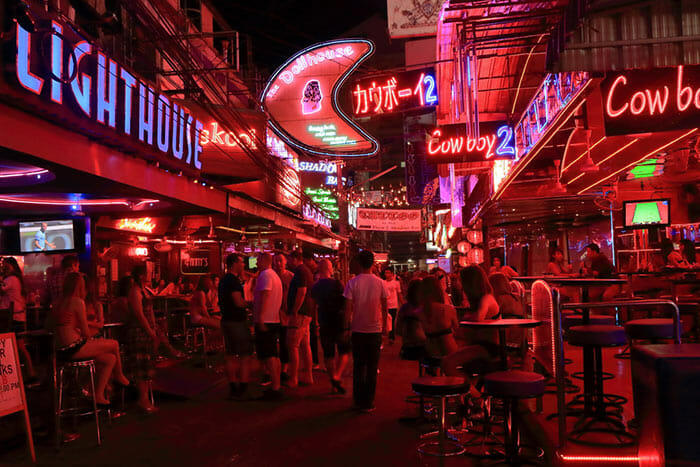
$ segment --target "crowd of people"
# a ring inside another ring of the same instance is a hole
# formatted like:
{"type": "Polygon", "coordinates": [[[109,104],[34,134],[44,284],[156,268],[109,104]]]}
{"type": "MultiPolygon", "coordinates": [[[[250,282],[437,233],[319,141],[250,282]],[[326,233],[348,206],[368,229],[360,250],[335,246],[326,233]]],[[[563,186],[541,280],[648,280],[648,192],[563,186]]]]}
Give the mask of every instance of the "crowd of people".
{"type": "MultiPolygon", "coordinates": [[[[331,260],[296,250],[289,254],[264,252],[258,255],[256,273],[245,269],[246,257],[234,253],[226,256],[224,275],[201,275],[189,298],[189,322],[224,337],[224,366],[231,400],[251,399],[250,381],[253,354],[259,360],[266,385],[262,399],[281,400],[284,389],[315,384],[313,369],[322,362],[332,392],[346,394],[343,376],[352,355],[352,391],[355,408],[372,412],[381,348],[401,338],[401,356],[407,359],[439,358],[444,375],[470,374],[488,365],[498,355],[495,335],[460,328],[459,320],[483,320],[524,316],[521,298],[510,282],[517,272],[498,261],[488,270],[482,265],[462,268],[449,274],[441,268],[401,273],[375,263],[373,253],[362,250],[351,263],[351,279],[343,285],[331,260]]],[[[162,293],[181,292],[186,286],[178,281],[159,283],[154,290],[146,286],[145,267],[138,267],[120,280],[114,299],[110,304],[110,320],[122,323],[121,341],[101,337],[106,315],[97,296],[96,281],[81,273],[77,256],[66,256],[47,282],[51,304],[46,326],[54,332],[59,360],[93,358],[97,364],[96,399],[99,404],[109,404],[111,391],[118,386],[133,386],[138,394],[138,407],[148,414],[156,410],[148,396],[148,383],[154,371],[154,357],[159,350],[176,357],[180,356],[155,318],[152,298],[162,293]],[[120,344],[124,346],[127,361],[122,366],[120,344]]],[[[13,322],[18,331],[27,319],[22,275],[16,260],[10,257],[3,260],[3,301],[13,306],[13,322]]],[[[615,271],[594,243],[586,247],[588,274],[604,278],[615,271]]],[[[546,272],[552,274],[575,274],[556,249],[546,272]]],[[[19,347],[29,379],[35,376],[31,360],[20,338],[19,347]]]]}

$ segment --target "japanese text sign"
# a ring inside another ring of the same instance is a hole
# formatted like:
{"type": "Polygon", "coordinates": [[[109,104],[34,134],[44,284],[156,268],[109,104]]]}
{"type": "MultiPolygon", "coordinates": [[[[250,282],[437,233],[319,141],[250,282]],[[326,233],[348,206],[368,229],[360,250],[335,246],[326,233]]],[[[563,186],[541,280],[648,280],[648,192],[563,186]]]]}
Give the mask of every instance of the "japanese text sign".
{"type": "Polygon", "coordinates": [[[357,66],[373,53],[375,47],[370,41],[361,39],[343,39],[317,44],[299,52],[273,73],[263,92],[262,104],[271,118],[270,125],[276,134],[291,146],[314,155],[344,157],[374,155],[378,150],[378,142],[358,126],[341,111],[337,104],[338,91],[344,82],[357,66]]]}
{"type": "Polygon", "coordinates": [[[355,81],[352,89],[353,115],[358,117],[369,116],[430,107],[437,105],[438,101],[435,77],[435,72],[433,68],[428,68],[387,75],[382,75],[355,81]]]}
{"type": "Polygon", "coordinates": [[[665,131],[700,127],[700,66],[680,66],[673,68],[660,68],[651,70],[628,71],[609,74],[601,84],[606,135],[610,136],[665,131]]]}

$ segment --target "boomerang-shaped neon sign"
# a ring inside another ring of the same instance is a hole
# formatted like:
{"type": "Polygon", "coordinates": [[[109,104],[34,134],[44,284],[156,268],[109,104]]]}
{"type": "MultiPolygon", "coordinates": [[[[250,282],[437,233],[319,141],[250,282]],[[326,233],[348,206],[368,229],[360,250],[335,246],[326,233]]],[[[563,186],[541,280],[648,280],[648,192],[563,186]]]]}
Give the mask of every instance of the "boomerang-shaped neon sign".
{"type": "Polygon", "coordinates": [[[263,92],[261,102],[271,119],[269,123],[274,132],[289,145],[308,153],[321,156],[350,157],[370,156],[376,154],[379,148],[378,142],[346,116],[337,104],[338,92],[349,75],[374,52],[374,46],[371,41],[363,39],[342,39],[317,44],[298,52],[273,73],[263,92]]]}

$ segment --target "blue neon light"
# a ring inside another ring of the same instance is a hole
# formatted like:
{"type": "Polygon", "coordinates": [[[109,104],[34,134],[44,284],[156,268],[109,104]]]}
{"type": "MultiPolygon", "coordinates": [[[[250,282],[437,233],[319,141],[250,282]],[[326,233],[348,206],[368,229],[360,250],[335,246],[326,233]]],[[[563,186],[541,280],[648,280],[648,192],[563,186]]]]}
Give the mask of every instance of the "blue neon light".
{"type": "Polygon", "coordinates": [[[430,75],[426,75],[423,80],[423,81],[427,86],[425,97],[425,102],[429,105],[434,105],[438,102],[438,97],[436,93],[436,84],[434,76],[430,75]]]}
{"type": "Polygon", "coordinates": [[[329,152],[301,143],[290,135],[271,118],[268,122],[271,128],[281,139],[291,146],[298,149],[315,155],[343,157],[364,157],[376,154],[379,149],[379,142],[354,123],[337,105],[339,90],[353,71],[370,56],[374,53],[375,47],[372,41],[364,39],[339,39],[312,45],[298,52],[290,58],[274,72],[263,90],[260,98],[261,106],[264,110],[264,100],[270,88],[284,69],[301,56],[315,49],[332,45],[361,42],[367,44],[369,48],[336,82],[332,90],[332,97],[331,101],[333,109],[338,117],[371,143],[371,149],[365,152],[350,153],[344,152],[329,152]]]}
{"type": "Polygon", "coordinates": [[[91,97],[91,77],[86,74],[82,74],[82,81],[80,78],[81,73],[79,71],[81,60],[92,52],[92,47],[87,41],[82,41],[75,46],[74,52],[75,60],[69,60],[69,77],[75,73],[75,77],[71,82],[71,89],[78,104],[81,109],[88,117],[91,116],[90,95],[91,97]]]}
{"type": "Polygon", "coordinates": [[[21,86],[30,91],[38,95],[40,94],[44,83],[42,79],[31,73],[29,69],[29,61],[31,38],[29,32],[23,28],[18,23],[17,28],[17,48],[18,52],[17,59],[17,67],[16,72],[18,80],[21,86]]]}
{"type": "Polygon", "coordinates": [[[514,133],[512,128],[508,125],[504,125],[499,127],[497,131],[497,136],[501,142],[495,152],[496,156],[515,156],[515,148],[513,138],[514,133]]]}

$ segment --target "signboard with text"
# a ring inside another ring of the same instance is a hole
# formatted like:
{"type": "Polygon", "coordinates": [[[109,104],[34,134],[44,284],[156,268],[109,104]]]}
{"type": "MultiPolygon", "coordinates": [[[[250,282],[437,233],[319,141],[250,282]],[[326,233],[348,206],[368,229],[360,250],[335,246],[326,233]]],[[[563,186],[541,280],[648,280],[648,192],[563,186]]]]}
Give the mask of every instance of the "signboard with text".
{"type": "Polygon", "coordinates": [[[33,462],[36,462],[36,458],[24,387],[21,371],[20,362],[17,350],[17,343],[14,333],[0,334],[0,418],[18,412],[23,411],[29,451],[33,462]]]}
{"type": "Polygon", "coordinates": [[[357,208],[357,230],[364,230],[387,231],[400,232],[417,232],[421,231],[421,210],[417,209],[411,210],[357,208]]]}
{"type": "Polygon", "coordinates": [[[159,93],[155,87],[110,57],[78,33],[68,22],[32,9],[38,32],[29,32],[15,22],[15,39],[3,42],[4,72],[0,95],[2,99],[70,129],[108,144],[169,166],[197,171],[203,167],[200,158],[202,151],[200,134],[205,124],[192,115],[189,110],[163,93],[159,93]]]}
{"type": "Polygon", "coordinates": [[[540,141],[543,134],[551,128],[554,121],[568,105],[584,88],[591,78],[587,72],[576,72],[552,73],[547,75],[527,107],[514,129],[516,152],[516,158],[519,159],[526,155],[535,144],[540,141]]]}
{"type": "Polygon", "coordinates": [[[612,136],[696,128],[700,126],[700,65],[659,68],[651,70],[639,70],[610,73],[601,84],[601,88],[606,135],[612,136]]]}
{"type": "Polygon", "coordinates": [[[480,137],[467,136],[466,124],[451,124],[438,127],[431,132],[426,142],[427,160],[432,163],[447,163],[480,162],[498,159],[511,159],[515,158],[514,135],[512,128],[508,124],[488,123],[480,124],[480,137]]]}
{"type": "Polygon", "coordinates": [[[210,254],[210,249],[182,249],[180,252],[180,269],[182,274],[187,275],[203,275],[211,273],[210,254]]]}
{"type": "Polygon", "coordinates": [[[338,91],[348,76],[375,51],[373,43],[363,39],[341,39],[314,45],[297,53],[273,73],[262,94],[262,104],[271,118],[270,125],[276,134],[291,146],[311,154],[322,156],[355,157],[374,155],[378,150],[378,142],[347,117],[338,106],[337,99],[338,91]]]}
{"type": "Polygon", "coordinates": [[[353,116],[358,117],[371,116],[424,108],[428,109],[437,105],[438,100],[434,68],[424,68],[418,70],[414,70],[391,74],[386,74],[357,80],[351,89],[353,108],[353,116]]]}

